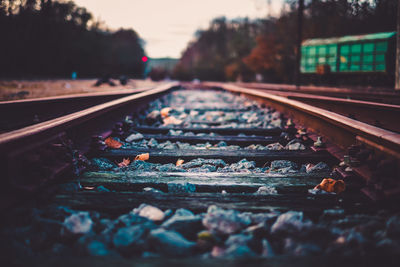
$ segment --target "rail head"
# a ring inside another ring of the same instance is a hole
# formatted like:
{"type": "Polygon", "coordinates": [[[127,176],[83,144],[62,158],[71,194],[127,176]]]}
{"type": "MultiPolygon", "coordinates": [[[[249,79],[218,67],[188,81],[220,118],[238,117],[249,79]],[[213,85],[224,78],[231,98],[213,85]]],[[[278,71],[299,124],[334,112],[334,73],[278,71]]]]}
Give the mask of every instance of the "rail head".
{"type": "MultiPolygon", "coordinates": [[[[261,91],[262,90],[244,88],[232,84],[228,84],[212,82],[206,82],[202,85],[209,87],[218,87],[232,92],[244,94],[273,102],[286,107],[292,110],[308,114],[309,115],[314,118],[324,122],[330,124],[330,129],[337,128],[347,133],[347,135],[353,137],[343,147],[345,149],[349,142],[355,143],[358,136],[365,140],[370,140],[369,144],[378,144],[373,148],[395,157],[400,162],[400,134],[379,128],[335,113],[294,100],[284,97],[261,91]]],[[[325,131],[322,129],[313,129],[325,134],[328,138],[335,133],[325,131]]],[[[332,138],[336,140],[343,140],[343,138],[332,138]]]]}
{"type": "Polygon", "coordinates": [[[19,105],[23,106],[27,104],[34,103],[46,103],[58,101],[69,100],[84,98],[98,97],[105,96],[117,96],[121,95],[122,96],[130,94],[138,93],[146,91],[155,87],[153,86],[151,87],[147,87],[132,89],[117,90],[113,90],[101,92],[97,92],[77,94],[73,94],[54,96],[39,98],[34,98],[14,100],[2,101],[0,103],[0,107],[2,106],[15,105],[19,105]]]}
{"type": "Polygon", "coordinates": [[[40,123],[10,132],[4,133],[0,135],[0,148],[3,148],[8,145],[17,143],[22,139],[40,135],[49,131],[55,132],[59,130],[64,130],[69,127],[77,124],[119,107],[130,103],[135,100],[165,92],[180,85],[178,82],[173,82],[169,83],[163,84],[154,88],[137,94],[131,95],[105,103],[88,108],[77,112],[40,123]]]}
{"type": "Polygon", "coordinates": [[[82,152],[87,151],[88,147],[82,146],[79,142],[87,144],[93,134],[104,133],[105,128],[109,129],[110,123],[114,123],[131,112],[137,111],[150,100],[181,85],[177,81],[160,85],[153,89],[140,93],[128,96],[82,110],[77,112],[3,134],[0,135],[0,167],[2,170],[2,175],[1,180],[4,184],[9,185],[18,192],[33,192],[49,182],[59,178],[74,171],[74,149],[78,149],[82,152]],[[72,139],[73,146],[70,145],[72,139]]]}

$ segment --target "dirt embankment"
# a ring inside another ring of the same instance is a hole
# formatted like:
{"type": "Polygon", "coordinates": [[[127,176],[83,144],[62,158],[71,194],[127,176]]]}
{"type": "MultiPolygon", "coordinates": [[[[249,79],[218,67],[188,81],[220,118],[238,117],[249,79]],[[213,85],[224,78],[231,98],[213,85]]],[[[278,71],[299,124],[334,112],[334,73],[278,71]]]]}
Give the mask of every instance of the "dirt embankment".
{"type": "Polygon", "coordinates": [[[115,87],[108,84],[103,84],[99,86],[94,86],[97,80],[93,79],[86,79],[84,80],[6,80],[8,81],[0,80],[0,101],[16,100],[21,99],[39,98],[55,96],[88,93],[96,92],[115,91],[126,90],[151,86],[155,84],[155,82],[148,80],[129,80],[126,85],[121,85],[118,80],[113,80],[115,87]]]}

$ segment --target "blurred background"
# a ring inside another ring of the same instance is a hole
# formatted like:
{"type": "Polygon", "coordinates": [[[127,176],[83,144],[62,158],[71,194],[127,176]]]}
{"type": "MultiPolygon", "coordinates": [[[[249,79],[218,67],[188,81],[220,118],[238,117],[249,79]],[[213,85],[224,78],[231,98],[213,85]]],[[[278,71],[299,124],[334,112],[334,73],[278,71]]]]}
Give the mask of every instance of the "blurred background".
{"type": "MultiPolygon", "coordinates": [[[[73,1],[39,0],[0,0],[0,78],[5,79],[65,79],[111,77],[124,77],[140,79],[150,77],[154,80],[170,79],[187,80],[234,81],[284,83],[293,83],[296,63],[297,20],[298,0],[220,0],[216,1],[178,0],[112,0],[79,0],[73,1]]],[[[305,0],[303,23],[303,39],[334,37],[348,35],[396,31],[397,0],[305,0]]]]}

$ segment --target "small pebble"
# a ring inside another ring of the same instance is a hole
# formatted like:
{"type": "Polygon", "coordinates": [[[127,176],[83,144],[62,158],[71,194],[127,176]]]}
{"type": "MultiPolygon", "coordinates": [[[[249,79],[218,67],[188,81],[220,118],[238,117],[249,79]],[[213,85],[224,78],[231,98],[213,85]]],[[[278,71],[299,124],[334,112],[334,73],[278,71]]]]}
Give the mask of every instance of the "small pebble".
{"type": "Polygon", "coordinates": [[[155,221],[162,221],[164,218],[165,217],[164,212],[157,208],[153,206],[145,204],[141,204],[139,207],[133,210],[133,213],[138,214],[138,215],[149,219],[155,221]]]}

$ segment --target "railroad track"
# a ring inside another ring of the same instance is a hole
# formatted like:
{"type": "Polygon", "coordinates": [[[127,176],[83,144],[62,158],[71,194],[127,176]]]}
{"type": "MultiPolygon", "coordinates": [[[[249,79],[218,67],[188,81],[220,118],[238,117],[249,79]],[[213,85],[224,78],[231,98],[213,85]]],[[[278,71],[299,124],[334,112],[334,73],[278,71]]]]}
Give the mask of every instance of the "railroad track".
{"type": "Polygon", "coordinates": [[[298,87],[294,85],[284,84],[251,83],[235,83],[233,84],[242,87],[254,89],[260,89],[268,91],[273,91],[276,93],[300,93],[312,95],[323,96],[347,99],[357,100],[380,103],[398,105],[400,104],[400,92],[394,92],[392,88],[373,88],[375,87],[367,88],[364,87],[360,88],[349,88],[318,86],[302,86],[304,85],[298,87]]]}
{"type": "Polygon", "coordinates": [[[137,263],[154,264],[220,264],[220,260],[233,259],[255,265],[266,260],[279,264],[288,263],[307,266],[327,261],[340,262],[375,263],[397,255],[400,216],[396,216],[398,209],[386,187],[389,180],[373,181],[374,174],[365,170],[365,166],[352,166],[358,155],[367,149],[361,146],[351,146],[348,166],[337,166],[347,152],[345,148],[360,140],[378,152],[397,159],[398,148],[393,145],[394,140],[381,133],[378,147],[375,132],[362,133],[362,127],[349,128],[350,121],[343,121],[343,126],[338,127],[338,118],[298,102],[242,88],[219,84],[219,90],[208,91],[184,84],[185,90],[179,89],[180,84],[172,83],[6,134],[0,135],[0,147],[4,152],[1,160],[4,173],[2,195],[8,202],[15,196],[28,198],[30,201],[7,210],[9,214],[2,227],[2,244],[13,244],[4,247],[12,262],[48,265],[60,262],[65,265],[86,263],[89,255],[92,264],[102,257],[102,264],[128,264],[133,258],[137,263]],[[381,185],[382,195],[392,199],[373,203],[361,190],[367,182],[370,186],[365,192],[375,192],[381,185]],[[321,186],[314,189],[324,178],[343,179],[346,188],[342,193],[343,183],[338,181],[334,187],[321,186]],[[315,143],[318,134],[325,134],[324,146],[315,143]],[[332,132],[332,123],[340,129],[332,132]],[[57,257],[53,262],[48,256],[57,257]]]}
{"type": "Polygon", "coordinates": [[[119,98],[151,89],[151,87],[147,87],[145,88],[131,89],[115,91],[80,94],[32,99],[5,101],[0,102],[0,133],[2,133],[18,129],[52,119],[88,108],[96,105],[114,100],[119,98]]]}
{"type": "MultiPolygon", "coordinates": [[[[240,87],[259,90],[266,93],[285,97],[289,99],[297,100],[315,107],[319,107],[326,110],[334,112],[355,120],[359,121],[384,129],[398,133],[400,132],[400,127],[397,119],[400,115],[400,94],[395,92],[362,92],[337,88],[304,86],[299,89],[292,85],[260,84],[240,84],[240,87]],[[387,104],[389,103],[398,103],[396,104],[387,104]]],[[[218,86],[218,83],[207,83],[210,85],[218,86]]]]}

